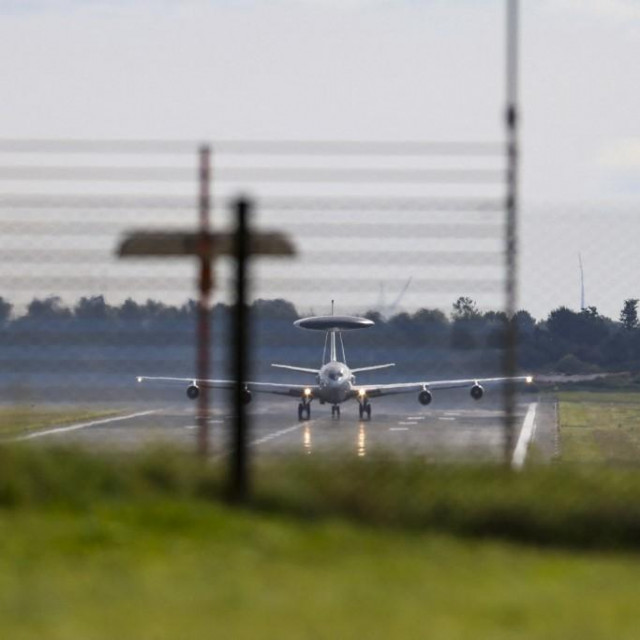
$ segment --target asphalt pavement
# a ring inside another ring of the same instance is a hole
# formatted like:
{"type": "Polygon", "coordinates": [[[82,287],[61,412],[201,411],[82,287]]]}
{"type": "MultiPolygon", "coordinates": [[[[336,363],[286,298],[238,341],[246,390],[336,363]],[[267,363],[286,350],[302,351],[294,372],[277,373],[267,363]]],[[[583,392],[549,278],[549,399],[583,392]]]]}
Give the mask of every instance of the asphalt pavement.
{"type": "MultiPolygon", "coordinates": [[[[250,420],[249,439],[254,456],[272,456],[285,454],[363,456],[382,451],[422,457],[427,461],[457,460],[484,461],[502,461],[504,453],[504,416],[499,393],[488,395],[478,402],[459,392],[438,394],[431,405],[423,408],[412,395],[379,398],[374,401],[371,421],[358,419],[358,404],[354,401],[341,405],[341,418],[332,418],[330,405],[312,404],[311,420],[300,422],[297,417],[297,400],[290,398],[278,398],[256,394],[248,409],[250,420]]],[[[44,443],[62,443],[93,447],[133,450],[154,444],[162,443],[195,450],[197,432],[196,403],[182,399],[174,393],[168,391],[166,400],[124,407],[120,417],[93,421],[38,433],[31,439],[44,443]]],[[[516,440],[527,437],[538,444],[537,450],[553,452],[555,448],[547,441],[555,435],[554,413],[539,406],[536,395],[529,394],[518,397],[516,416],[517,429],[516,440]],[[529,422],[528,432],[524,433],[521,426],[529,422]]],[[[221,457],[228,455],[233,420],[229,407],[218,398],[211,409],[209,421],[211,455],[221,457]]]]}

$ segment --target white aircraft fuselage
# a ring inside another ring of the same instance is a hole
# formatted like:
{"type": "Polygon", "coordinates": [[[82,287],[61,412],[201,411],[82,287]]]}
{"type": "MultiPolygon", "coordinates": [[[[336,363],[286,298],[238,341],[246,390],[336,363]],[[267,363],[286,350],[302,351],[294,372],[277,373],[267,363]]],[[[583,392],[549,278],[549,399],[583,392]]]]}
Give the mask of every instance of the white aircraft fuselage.
{"type": "Polygon", "coordinates": [[[353,388],[355,381],[355,377],[347,365],[338,361],[330,361],[321,367],[317,376],[317,390],[316,394],[319,401],[334,404],[339,404],[353,397],[356,395],[353,388]]]}

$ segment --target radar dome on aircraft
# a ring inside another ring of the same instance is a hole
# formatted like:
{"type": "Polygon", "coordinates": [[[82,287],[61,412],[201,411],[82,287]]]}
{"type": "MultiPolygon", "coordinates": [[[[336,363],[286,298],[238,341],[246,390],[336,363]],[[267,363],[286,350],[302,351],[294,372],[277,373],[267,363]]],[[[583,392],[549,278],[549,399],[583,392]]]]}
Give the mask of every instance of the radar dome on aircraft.
{"type": "Polygon", "coordinates": [[[327,331],[343,331],[367,328],[376,324],[371,320],[363,317],[349,316],[329,315],[327,316],[314,316],[300,319],[294,322],[295,326],[305,329],[327,331]]]}

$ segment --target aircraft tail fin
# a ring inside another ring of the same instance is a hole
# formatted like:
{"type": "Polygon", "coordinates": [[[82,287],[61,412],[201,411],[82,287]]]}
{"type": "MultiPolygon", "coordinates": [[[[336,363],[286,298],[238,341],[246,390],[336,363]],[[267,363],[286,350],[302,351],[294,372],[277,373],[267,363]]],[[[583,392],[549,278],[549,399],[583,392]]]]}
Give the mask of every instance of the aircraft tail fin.
{"type": "Polygon", "coordinates": [[[361,372],[377,370],[396,366],[395,363],[387,363],[389,364],[384,364],[371,366],[352,369],[351,370],[352,373],[357,373],[361,372]]]}
{"type": "Polygon", "coordinates": [[[316,375],[318,374],[318,370],[316,369],[307,368],[289,365],[279,364],[271,364],[272,367],[290,370],[300,372],[316,375]]]}

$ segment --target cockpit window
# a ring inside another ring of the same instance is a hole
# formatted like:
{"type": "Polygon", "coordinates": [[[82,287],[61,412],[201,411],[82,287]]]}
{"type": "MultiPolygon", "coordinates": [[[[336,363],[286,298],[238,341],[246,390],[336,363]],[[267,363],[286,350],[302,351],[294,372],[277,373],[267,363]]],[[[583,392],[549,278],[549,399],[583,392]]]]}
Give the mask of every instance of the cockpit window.
{"type": "Polygon", "coordinates": [[[330,371],[328,375],[330,379],[336,381],[342,378],[344,374],[343,375],[343,371],[339,370],[333,370],[335,371],[330,371]]]}

